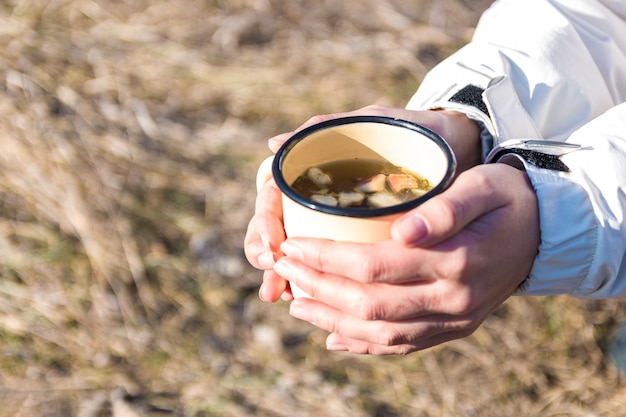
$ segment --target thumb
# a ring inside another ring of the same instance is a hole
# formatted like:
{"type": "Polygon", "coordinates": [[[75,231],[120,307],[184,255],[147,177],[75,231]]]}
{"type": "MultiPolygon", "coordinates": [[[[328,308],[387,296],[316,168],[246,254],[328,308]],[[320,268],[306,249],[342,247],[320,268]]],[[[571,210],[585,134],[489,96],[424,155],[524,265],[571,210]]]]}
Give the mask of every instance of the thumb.
{"type": "Polygon", "coordinates": [[[492,211],[507,204],[507,193],[500,192],[496,184],[488,174],[490,170],[484,165],[463,172],[448,189],[407,213],[398,219],[392,224],[391,233],[393,239],[407,246],[413,246],[428,247],[442,242],[455,235],[475,220],[492,211]]]}

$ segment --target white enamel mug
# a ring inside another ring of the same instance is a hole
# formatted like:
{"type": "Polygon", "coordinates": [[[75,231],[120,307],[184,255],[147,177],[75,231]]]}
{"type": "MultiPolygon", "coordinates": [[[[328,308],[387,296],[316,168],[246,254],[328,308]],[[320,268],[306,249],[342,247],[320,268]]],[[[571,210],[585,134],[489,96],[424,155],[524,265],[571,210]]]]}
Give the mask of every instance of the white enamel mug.
{"type": "MultiPolygon", "coordinates": [[[[407,211],[416,207],[446,189],[453,179],[456,171],[456,160],[450,147],[439,135],[424,127],[408,121],[378,116],[352,116],[325,121],[298,132],[288,139],[273,157],[268,158],[261,164],[257,176],[257,188],[260,188],[272,175],[282,194],[284,225],[287,237],[311,237],[353,242],[372,243],[390,238],[391,223],[407,211]],[[427,179],[433,188],[422,196],[397,205],[381,208],[351,207],[333,207],[317,203],[299,194],[290,186],[307,168],[333,161],[353,158],[373,159],[387,161],[394,165],[405,168],[427,179]]],[[[293,297],[308,296],[304,292],[292,285],[293,297]]]]}

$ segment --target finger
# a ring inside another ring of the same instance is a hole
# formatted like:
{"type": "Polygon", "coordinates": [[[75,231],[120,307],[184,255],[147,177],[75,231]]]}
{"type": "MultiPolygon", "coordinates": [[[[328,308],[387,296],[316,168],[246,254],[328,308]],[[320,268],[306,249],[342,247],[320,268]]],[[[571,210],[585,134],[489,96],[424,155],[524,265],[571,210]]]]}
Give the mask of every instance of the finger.
{"type": "Polygon", "coordinates": [[[272,152],[276,153],[283,144],[292,136],[294,132],[285,132],[287,133],[280,134],[268,140],[268,146],[272,152]]]}
{"type": "Polygon", "coordinates": [[[415,121],[422,120],[428,121],[433,120],[438,117],[426,111],[418,112],[404,109],[378,105],[369,105],[352,111],[333,113],[313,116],[295,130],[297,132],[313,125],[338,118],[356,116],[378,116],[398,118],[415,121]]]}
{"type": "MultiPolygon", "coordinates": [[[[283,133],[269,139],[267,144],[272,152],[276,153],[279,149],[293,134],[313,125],[338,118],[359,115],[377,115],[384,116],[391,115],[393,110],[391,108],[380,106],[369,106],[353,111],[319,115],[313,116],[295,130],[296,131],[283,133]]],[[[396,112],[403,111],[402,109],[395,109],[396,112]]],[[[408,116],[409,111],[404,110],[408,116]]]]}
{"type": "Polygon", "coordinates": [[[287,240],[281,244],[281,252],[290,257],[303,263],[316,270],[343,276],[359,282],[376,282],[399,283],[434,279],[440,276],[442,254],[436,251],[430,251],[420,248],[412,248],[391,240],[384,241],[372,244],[368,244],[334,241],[330,240],[295,237],[287,240]]]}
{"type": "Polygon", "coordinates": [[[278,253],[280,250],[280,245],[286,238],[283,225],[282,202],[281,192],[274,181],[271,180],[266,183],[257,196],[255,211],[256,231],[265,248],[272,253],[278,253]]]}
{"type": "Polygon", "coordinates": [[[361,108],[360,110],[354,110],[356,111],[334,113],[330,114],[318,115],[314,116],[307,120],[307,121],[297,128],[295,132],[298,132],[316,124],[322,123],[327,121],[336,119],[344,117],[354,116],[359,114],[364,115],[361,108]]]}
{"type": "Polygon", "coordinates": [[[417,284],[409,285],[396,285],[385,283],[373,283],[367,284],[337,275],[320,272],[290,257],[282,257],[274,264],[274,271],[288,281],[301,289],[315,299],[320,301],[327,305],[363,320],[402,320],[437,313],[464,313],[470,310],[475,305],[469,305],[466,301],[469,297],[467,287],[454,287],[442,280],[423,281],[417,284]]]}
{"type": "Polygon", "coordinates": [[[289,285],[289,283],[287,283],[287,287],[285,291],[281,294],[281,299],[282,299],[286,301],[290,301],[294,300],[294,297],[291,289],[289,285]]]}
{"type": "MultiPolygon", "coordinates": [[[[259,290],[259,298],[263,301],[270,302],[274,302],[281,298],[288,289],[288,285],[287,281],[271,270],[266,270],[268,271],[264,271],[263,278],[263,282],[259,290]]],[[[292,298],[291,296],[286,299],[292,298]]]]}
{"type": "Polygon", "coordinates": [[[285,240],[285,234],[282,221],[282,205],[280,192],[272,179],[262,187],[257,197],[255,214],[249,223],[244,240],[244,250],[246,257],[251,264],[257,268],[262,269],[271,269],[275,261],[280,255],[280,243],[285,240]]]}
{"type": "MultiPolygon", "coordinates": [[[[312,117],[300,126],[293,132],[285,133],[272,138],[268,142],[269,148],[275,153],[287,139],[295,133],[310,126],[330,120],[345,117],[365,115],[388,117],[410,121],[419,124],[432,130],[443,137],[452,141],[451,145],[453,149],[457,147],[454,140],[458,135],[458,131],[454,129],[456,125],[451,123],[449,119],[450,115],[460,117],[467,118],[460,113],[440,111],[417,111],[378,105],[370,105],[353,111],[319,115],[312,117]]],[[[464,147],[470,144],[462,143],[464,147]]]]}
{"type": "Polygon", "coordinates": [[[326,346],[327,350],[338,352],[346,352],[365,355],[406,355],[420,349],[418,347],[411,345],[384,346],[360,340],[354,339],[339,334],[331,333],[326,340],[326,346]]]}
{"type": "Polygon", "coordinates": [[[394,222],[391,229],[392,239],[408,246],[416,246],[429,247],[445,240],[456,234],[478,218],[507,204],[506,194],[498,191],[494,185],[494,180],[488,175],[491,170],[487,168],[469,170],[461,174],[449,188],[441,194],[432,198],[394,222]]]}
{"type": "Polygon", "coordinates": [[[250,221],[248,227],[244,241],[244,253],[249,263],[257,269],[270,270],[273,268],[275,261],[274,254],[268,250],[266,245],[262,241],[257,231],[257,218],[253,217],[250,221]]]}
{"type": "Polygon", "coordinates": [[[459,316],[444,314],[427,315],[419,318],[403,320],[377,320],[373,321],[363,320],[315,300],[301,298],[293,301],[290,306],[290,314],[294,317],[313,324],[318,328],[350,338],[382,346],[396,346],[420,344],[425,340],[443,333],[451,333],[472,332],[482,320],[474,320],[472,315],[466,315],[459,316]]]}
{"type": "Polygon", "coordinates": [[[473,331],[469,330],[467,331],[457,331],[445,332],[440,334],[410,343],[392,346],[380,345],[356,339],[333,333],[328,336],[326,342],[326,349],[333,351],[343,351],[358,354],[381,355],[404,355],[421,350],[436,346],[449,341],[459,339],[470,335],[473,331]]]}

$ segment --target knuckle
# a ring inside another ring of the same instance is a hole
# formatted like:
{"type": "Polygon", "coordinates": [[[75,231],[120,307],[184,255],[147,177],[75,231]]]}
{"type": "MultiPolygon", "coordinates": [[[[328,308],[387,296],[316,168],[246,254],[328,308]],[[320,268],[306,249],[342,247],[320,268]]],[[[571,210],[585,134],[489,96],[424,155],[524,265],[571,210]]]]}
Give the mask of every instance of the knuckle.
{"type": "Polygon", "coordinates": [[[363,111],[366,111],[378,114],[379,113],[387,113],[388,109],[388,107],[380,105],[381,104],[371,104],[362,108],[363,111]]]}
{"type": "Polygon", "coordinates": [[[367,321],[374,321],[379,320],[385,317],[385,304],[378,301],[364,291],[359,291],[357,295],[356,292],[351,301],[352,305],[350,310],[354,312],[354,313],[359,319],[367,321]]]}
{"type": "Polygon", "coordinates": [[[401,356],[405,356],[418,350],[416,346],[410,345],[401,345],[397,347],[396,348],[396,354],[401,356]]]}
{"type": "Polygon", "coordinates": [[[479,302],[472,289],[468,286],[455,282],[449,283],[444,283],[438,290],[434,291],[425,299],[421,300],[419,305],[421,310],[435,312],[454,317],[460,320],[472,317],[480,307],[479,302]]]}
{"type": "Polygon", "coordinates": [[[320,123],[327,120],[329,116],[327,115],[315,115],[308,119],[306,123],[304,124],[315,124],[320,123]]]}
{"type": "Polygon", "coordinates": [[[451,225],[458,224],[463,217],[464,213],[464,209],[462,204],[459,204],[455,201],[445,196],[440,199],[438,208],[439,214],[439,218],[444,220],[451,225]]]}
{"type": "Polygon", "coordinates": [[[468,319],[470,319],[476,309],[475,303],[470,291],[466,289],[461,289],[455,288],[449,292],[452,292],[443,298],[446,304],[445,309],[448,313],[458,317],[462,317],[468,319]]]}
{"type": "Polygon", "coordinates": [[[401,347],[406,341],[406,336],[400,332],[390,329],[382,329],[379,333],[377,344],[390,347],[392,346],[401,347]]]}
{"type": "Polygon", "coordinates": [[[356,304],[354,311],[356,312],[357,317],[363,320],[368,321],[374,321],[379,319],[380,315],[377,310],[376,306],[372,305],[366,300],[362,300],[356,304]]]}
{"type": "Polygon", "coordinates": [[[472,182],[477,186],[490,191],[494,189],[494,181],[492,176],[487,174],[487,172],[481,170],[477,173],[476,173],[474,178],[472,178],[472,182]]]}
{"type": "Polygon", "coordinates": [[[308,119],[304,126],[308,126],[328,121],[337,118],[341,117],[344,113],[328,113],[330,114],[315,115],[308,119]]]}
{"type": "Polygon", "coordinates": [[[343,334],[343,326],[341,326],[341,322],[338,318],[334,317],[326,320],[328,321],[325,323],[324,324],[324,328],[330,332],[332,333],[343,334]]]}
{"type": "Polygon", "coordinates": [[[469,277],[473,274],[475,258],[472,254],[470,249],[462,247],[458,247],[446,257],[446,262],[441,262],[437,267],[436,271],[438,277],[447,281],[450,283],[461,283],[468,280],[469,277]]]}
{"type": "Polygon", "coordinates": [[[454,305],[455,313],[460,316],[464,317],[471,318],[473,312],[475,307],[470,297],[464,296],[460,296],[462,297],[457,297],[456,301],[454,305]]]}
{"type": "Polygon", "coordinates": [[[385,274],[386,268],[380,258],[376,257],[374,253],[368,253],[366,257],[365,255],[360,263],[360,276],[363,281],[367,283],[373,283],[378,282],[382,280],[385,274]]]}
{"type": "Polygon", "coordinates": [[[486,189],[491,190],[494,186],[494,178],[493,174],[488,170],[473,170],[471,175],[463,175],[466,173],[459,174],[459,180],[465,182],[469,182],[474,187],[482,189],[486,189]]]}

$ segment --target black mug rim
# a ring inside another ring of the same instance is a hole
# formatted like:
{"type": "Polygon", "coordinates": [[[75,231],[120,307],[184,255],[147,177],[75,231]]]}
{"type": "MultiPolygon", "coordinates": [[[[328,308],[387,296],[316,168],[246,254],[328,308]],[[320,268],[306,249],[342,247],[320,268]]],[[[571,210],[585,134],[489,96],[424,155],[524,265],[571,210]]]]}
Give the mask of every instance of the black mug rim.
{"type": "Polygon", "coordinates": [[[334,215],[360,218],[385,216],[403,212],[413,209],[446,189],[453,180],[456,170],[456,159],[449,145],[440,135],[421,125],[406,120],[380,116],[347,116],[324,121],[308,127],[292,135],[280,148],[275,155],[272,165],[272,174],[279,189],[289,198],[299,204],[316,211],[334,215]],[[412,200],[393,206],[377,208],[363,207],[335,207],[317,203],[299,194],[287,183],[282,174],[281,167],[286,156],[293,147],[299,142],[314,132],[328,128],[354,123],[379,123],[401,127],[418,132],[437,144],[444,154],[448,164],[444,177],[434,188],[425,194],[412,200]]]}

